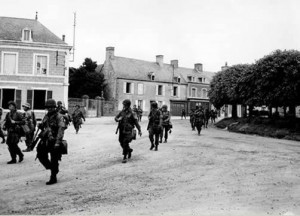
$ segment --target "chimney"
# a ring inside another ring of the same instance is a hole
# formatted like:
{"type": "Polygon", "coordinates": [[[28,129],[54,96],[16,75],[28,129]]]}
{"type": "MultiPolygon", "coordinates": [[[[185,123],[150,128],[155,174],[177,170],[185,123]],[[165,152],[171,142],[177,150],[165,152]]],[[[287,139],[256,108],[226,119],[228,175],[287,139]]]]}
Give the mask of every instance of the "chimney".
{"type": "Polygon", "coordinates": [[[113,59],[114,59],[114,47],[106,47],[106,60],[113,59]]]}
{"type": "Polygon", "coordinates": [[[203,65],[200,63],[196,63],[194,66],[194,70],[198,72],[203,72],[203,65]]]}
{"type": "Polygon", "coordinates": [[[225,66],[223,66],[221,67],[221,71],[224,71],[230,67],[227,65],[227,62],[225,62],[225,66]]]}
{"type": "Polygon", "coordinates": [[[62,39],[65,43],[65,35],[62,35],[62,39]]]}
{"type": "Polygon", "coordinates": [[[156,64],[157,62],[160,66],[161,68],[163,65],[163,55],[156,55],[156,64]]]}
{"type": "Polygon", "coordinates": [[[171,60],[171,64],[174,68],[178,68],[178,60],[171,60]]]}
{"type": "Polygon", "coordinates": [[[38,20],[38,12],[36,11],[35,21],[36,20],[38,20]]]}

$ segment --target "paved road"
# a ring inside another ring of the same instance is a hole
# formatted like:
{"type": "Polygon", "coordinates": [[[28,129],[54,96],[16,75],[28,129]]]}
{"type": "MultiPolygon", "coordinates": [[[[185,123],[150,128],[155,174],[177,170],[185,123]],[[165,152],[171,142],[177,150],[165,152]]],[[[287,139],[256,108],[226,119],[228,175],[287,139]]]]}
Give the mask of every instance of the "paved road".
{"type": "MultiPolygon", "coordinates": [[[[143,135],[131,144],[134,150],[132,160],[126,164],[122,164],[121,150],[115,134],[116,124],[111,118],[101,118],[99,119],[88,119],[77,136],[71,127],[65,132],[69,145],[69,155],[63,157],[58,178],[58,184],[50,186],[44,185],[49,177],[49,171],[45,171],[38,161],[34,161],[35,152],[26,153],[24,162],[13,165],[5,165],[9,158],[8,152],[5,145],[0,145],[0,214],[89,214],[112,215],[300,215],[300,142],[231,133],[227,131],[213,128],[203,130],[200,137],[195,131],[191,131],[188,120],[173,119],[174,129],[167,143],[160,144],[158,152],[148,150],[150,146],[146,129],[146,121],[142,121],[143,135]]],[[[20,148],[26,148],[23,141],[20,148]]]]}

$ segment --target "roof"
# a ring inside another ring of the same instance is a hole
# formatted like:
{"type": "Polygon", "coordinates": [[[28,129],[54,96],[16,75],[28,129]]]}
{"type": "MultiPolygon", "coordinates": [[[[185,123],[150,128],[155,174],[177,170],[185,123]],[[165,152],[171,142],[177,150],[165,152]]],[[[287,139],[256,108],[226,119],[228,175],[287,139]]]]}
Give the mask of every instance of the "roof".
{"type": "Polygon", "coordinates": [[[0,17],[0,40],[6,40],[21,41],[22,35],[22,30],[26,28],[30,29],[33,32],[32,37],[32,41],[35,42],[46,43],[64,45],[68,45],[63,40],[58,37],[43,25],[37,20],[33,19],[14,18],[8,17],[0,17]]]}
{"type": "Polygon", "coordinates": [[[119,78],[130,79],[135,79],[149,81],[149,76],[148,76],[150,72],[154,72],[155,76],[155,80],[166,82],[172,82],[174,77],[179,77],[183,78],[182,83],[186,83],[187,77],[190,76],[206,78],[207,82],[210,82],[215,73],[203,71],[204,72],[199,72],[193,69],[180,67],[174,69],[174,73],[172,64],[163,64],[161,67],[158,63],[141,60],[134,59],[114,56],[110,61],[114,70],[119,78]]]}

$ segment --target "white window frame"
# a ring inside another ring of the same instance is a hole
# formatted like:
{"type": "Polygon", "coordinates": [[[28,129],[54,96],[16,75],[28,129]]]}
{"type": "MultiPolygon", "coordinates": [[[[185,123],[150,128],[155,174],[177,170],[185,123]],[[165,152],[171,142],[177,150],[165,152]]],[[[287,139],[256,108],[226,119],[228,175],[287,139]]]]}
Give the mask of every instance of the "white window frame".
{"type": "Polygon", "coordinates": [[[123,84],[123,93],[126,94],[134,94],[134,83],[132,82],[128,82],[124,81],[123,84]],[[131,84],[130,85],[130,89],[128,93],[126,91],[127,87],[127,83],[131,84]]]}
{"type": "Polygon", "coordinates": [[[143,95],[144,93],[144,84],[142,83],[138,83],[137,86],[138,91],[137,92],[138,95],[143,95]],[[141,89],[143,89],[141,91],[143,92],[140,92],[140,90],[141,89]],[[141,85],[143,87],[140,88],[140,87],[141,85]]]}
{"type": "Polygon", "coordinates": [[[172,96],[175,97],[179,97],[179,86],[175,86],[173,86],[172,89],[172,96]],[[176,87],[177,91],[175,92],[178,94],[174,95],[174,88],[176,87]]]}
{"type": "Polygon", "coordinates": [[[208,98],[208,90],[206,88],[202,88],[202,98],[208,98]],[[206,93],[206,95],[204,95],[204,90],[206,93]]]}
{"type": "Polygon", "coordinates": [[[33,67],[32,74],[37,76],[46,77],[44,76],[49,76],[49,65],[50,59],[49,54],[45,54],[35,53],[33,55],[33,67]],[[45,75],[39,74],[37,74],[35,68],[36,70],[36,59],[38,56],[42,56],[47,57],[47,66],[46,70],[47,70],[45,75]]]}
{"type": "Polygon", "coordinates": [[[164,96],[165,94],[165,86],[163,85],[156,85],[156,95],[159,96],[164,96]],[[162,87],[161,92],[161,94],[157,94],[159,93],[159,86],[161,86],[162,87]]]}
{"type": "Polygon", "coordinates": [[[22,41],[25,42],[32,42],[32,33],[31,29],[27,28],[24,28],[22,31],[22,41]],[[25,31],[29,31],[29,36],[28,40],[25,40],[25,31]]]}
{"type": "Polygon", "coordinates": [[[0,74],[7,75],[14,75],[18,74],[18,64],[19,54],[18,52],[14,52],[2,51],[1,56],[1,70],[0,74]],[[4,55],[7,54],[15,54],[16,56],[16,73],[14,74],[4,74],[4,55]]]}
{"type": "Polygon", "coordinates": [[[193,87],[191,89],[191,97],[197,97],[197,88],[193,87]],[[193,96],[193,90],[195,90],[195,96],[193,96]]]}

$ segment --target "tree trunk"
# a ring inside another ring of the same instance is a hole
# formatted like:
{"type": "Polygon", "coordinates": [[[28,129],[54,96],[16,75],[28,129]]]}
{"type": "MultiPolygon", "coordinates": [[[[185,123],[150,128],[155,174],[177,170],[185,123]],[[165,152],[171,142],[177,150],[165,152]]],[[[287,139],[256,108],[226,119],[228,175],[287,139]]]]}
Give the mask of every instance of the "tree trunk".
{"type": "Polygon", "coordinates": [[[268,106],[269,112],[269,118],[272,117],[272,106],[268,106]]]}
{"type": "Polygon", "coordinates": [[[296,117],[295,106],[291,105],[290,107],[289,105],[289,116],[293,118],[295,118],[296,117]]]}
{"type": "Polygon", "coordinates": [[[246,105],[242,105],[241,107],[242,111],[242,117],[245,118],[247,117],[247,106],[246,105]]]}
{"type": "Polygon", "coordinates": [[[254,106],[252,105],[250,105],[249,108],[249,117],[252,117],[253,115],[253,110],[254,106]]]}
{"type": "Polygon", "coordinates": [[[232,118],[237,118],[237,104],[232,104],[232,118]]]}
{"type": "Polygon", "coordinates": [[[287,113],[286,110],[286,106],[283,107],[284,112],[284,116],[285,118],[287,113]]]}

